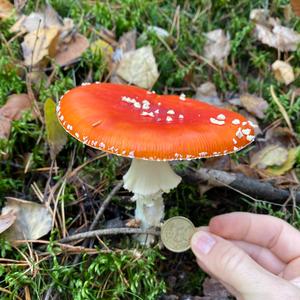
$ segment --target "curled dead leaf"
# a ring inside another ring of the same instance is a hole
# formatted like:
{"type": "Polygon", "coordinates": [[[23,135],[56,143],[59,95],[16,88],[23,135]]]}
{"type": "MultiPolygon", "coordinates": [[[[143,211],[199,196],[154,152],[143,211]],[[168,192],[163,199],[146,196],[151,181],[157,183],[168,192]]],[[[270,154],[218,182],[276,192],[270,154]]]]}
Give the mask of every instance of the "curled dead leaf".
{"type": "Polygon", "coordinates": [[[222,29],[216,29],[205,34],[205,35],[207,39],[206,43],[204,47],[204,57],[208,59],[209,61],[217,63],[220,66],[224,66],[224,63],[228,56],[230,52],[230,40],[228,35],[226,35],[222,29]]]}
{"type": "Polygon", "coordinates": [[[280,60],[276,60],[272,65],[272,69],[275,77],[277,80],[278,81],[286,84],[287,85],[288,85],[295,80],[295,77],[292,66],[288,63],[280,60]]]}
{"type": "Polygon", "coordinates": [[[247,93],[242,95],[241,94],[240,99],[241,103],[245,109],[249,112],[253,114],[257,117],[261,119],[264,118],[265,114],[264,116],[265,111],[268,109],[268,104],[263,98],[252,95],[247,93]]]}
{"type": "Polygon", "coordinates": [[[255,28],[254,33],[257,39],[264,44],[277,49],[282,52],[287,51],[295,51],[300,43],[300,34],[290,28],[281,25],[277,19],[271,18],[268,17],[268,10],[255,10],[250,13],[250,18],[255,24],[255,28]]]}
{"type": "Polygon", "coordinates": [[[48,209],[44,205],[15,198],[7,197],[7,201],[5,206],[2,210],[3,214],[10,212],[14,212],[16,217],[15,222],[1,235],[5,238],[10,241],[22,240],[37,239],[47,234],[51,230],[52,226],[52,217],[48,209]]]}

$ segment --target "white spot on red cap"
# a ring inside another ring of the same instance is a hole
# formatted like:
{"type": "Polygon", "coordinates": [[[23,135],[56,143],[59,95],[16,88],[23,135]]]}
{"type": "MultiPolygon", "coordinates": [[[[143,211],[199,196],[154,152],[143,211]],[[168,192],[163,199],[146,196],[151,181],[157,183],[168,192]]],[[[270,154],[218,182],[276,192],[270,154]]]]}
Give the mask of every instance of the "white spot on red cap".
{"type": "Polygon", "coordinates": [[[226,118],[224,114],[219,114],[216,118],[219,120],[225,120],[226,118]]]}
{"type": "Polygon", "coordinates": [[[251,129],[247,128],[249,129],[242,129],[242,133],[246,135],[249,135],[251,133],[251,129]]]}
{"type": "Polygon", "coordinates": [[[251,135],[247,135],[246,138],[247,140],[251,142],[252,141],[255,139],[255,136],[251,135]]]}
{"type": "Polygon", "coordinates": [[[167,122],[169,122],[173,121],[173,118],[169,116],[167,116],[166,119],[167,122]]]}
{"type": "Polygon", "coordinates": [[[186,99],[186,95],[183,93],[181,93],[179,97],[179,98],[181,101],[185,101],[186,99]]]}
{"type": "Polygon", "coordinates": [[[240,126],[236,132],[236,135],[240,140],[243,136],[243,134],[241,129],[240,126]]]}
{"type": "Polygon", "coordinates": [[[174,115],[175,113],[175,111],[171,109],[172,110],[168,110],[167,113],[167,114],[174,115]]]}
{"type": "Polygon", "coordinates": [[[212,124],[220,125],[224,125],[226,123],[222,120],[218,120],[214,118],[213,119],[211,116],[210,121],[212,124]]]}
{"type": "Polygon", "coordinates": [[[233,121],[232,119],[232,124],[237,125],[241,124],[240,123],[240,120],[238,119],[234,119],[233,121]]]}

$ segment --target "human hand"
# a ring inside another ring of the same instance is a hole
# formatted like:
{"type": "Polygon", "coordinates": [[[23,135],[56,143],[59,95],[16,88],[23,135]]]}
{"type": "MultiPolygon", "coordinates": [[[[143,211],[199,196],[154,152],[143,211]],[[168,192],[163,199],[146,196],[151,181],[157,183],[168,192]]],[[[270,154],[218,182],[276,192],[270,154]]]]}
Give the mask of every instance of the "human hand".
{"type": "Polygon", "coordinates": [[[235,296],[240,300],[300,300],[300,232],[290,225],[282,220],[271,216],[237,212],[218,216],[211,219],[208,227],[203,227],[193,235],[191,242],[192,250],[196,256],[199,266],[210,275],[216,278],[235,296]]]}

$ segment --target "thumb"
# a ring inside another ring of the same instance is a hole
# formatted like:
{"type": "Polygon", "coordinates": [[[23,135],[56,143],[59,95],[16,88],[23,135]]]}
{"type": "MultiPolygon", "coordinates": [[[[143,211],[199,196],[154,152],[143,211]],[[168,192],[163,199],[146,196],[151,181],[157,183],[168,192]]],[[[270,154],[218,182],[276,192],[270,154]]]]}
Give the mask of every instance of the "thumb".
{"type": "Polygon", "coordinates": [[[253,260],[243,251],[232,243],[208,232],[200,230],[193,235],[191,242],[192,250],[196,256],[201,266],[211,274],[216,277],[224,283],[232,287],[238,294],[250,296],[248,299],[252,299],[251,296],[258,295],[262,296],[268,292],[268,296],[270,296],[270,291],[267,287],[280,286],[284,285],[284,281],[264,269],[253,260]]]}

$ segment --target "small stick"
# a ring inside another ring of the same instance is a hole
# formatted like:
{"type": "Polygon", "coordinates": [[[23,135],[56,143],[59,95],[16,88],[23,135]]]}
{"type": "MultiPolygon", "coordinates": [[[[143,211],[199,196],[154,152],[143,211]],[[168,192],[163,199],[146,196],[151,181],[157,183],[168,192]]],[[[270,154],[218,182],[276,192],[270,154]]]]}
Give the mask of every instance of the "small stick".
{"type": "Polygon", "coordinates": [[[125,234],[144,234],[159,235],[159,232],[156,230],[150,229],[152,230],[145,230],[138,228],[109,228],[107,229],[102,229],[91,231],[81,233],[73,235],[67,237],[57,241],[57,242],[62,243],[66,243],[77,240],[90,238],[98,236],[110,235],[125,234]]]}
{"type": "Polygon", "coordinates": [[[120,190],[123,185],[123,181],[120,181],[112,190],[108,195],[104,201],[103,202],[95,217],[95,218],[92,223],[89,229],[89,231],[90,231],[94,230],[98,223],[106,208],[115,194],[120,190]]]}

